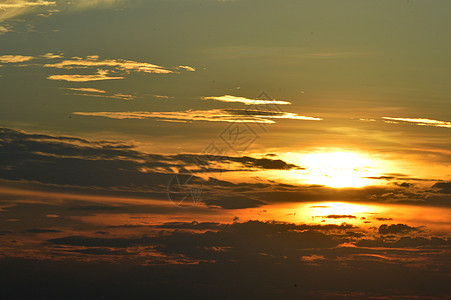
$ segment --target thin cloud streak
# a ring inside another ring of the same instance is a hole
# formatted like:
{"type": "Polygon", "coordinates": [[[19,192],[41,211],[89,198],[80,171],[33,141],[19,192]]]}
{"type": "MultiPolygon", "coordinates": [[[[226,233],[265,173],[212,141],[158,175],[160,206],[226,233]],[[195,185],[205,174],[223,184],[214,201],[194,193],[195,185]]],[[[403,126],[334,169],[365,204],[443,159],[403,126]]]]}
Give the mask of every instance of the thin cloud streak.
{"type": "Polygon", "coordinates": [[[45,64],[44,67],[52,68],[67,69],[81,68],[98,67],[110,67],[115,68],[119,70],[126,71],[133,71],[138,72],[151,73],[164,74],[173,73],[173,71],[168,70],[163,67],[154,64],[137,62],[135,61],[119,59],[115,59],[99,60],[99,56],[93,55],[94,56],[89,56],[85,59],[76,57],[70,60],[65,60],[61,62],[52,64],[45,64]]]}
{"type": "Polygon", "coordinates": [[[291,102],[276,100],[268,100],[254,99],[242,97],[239,97],[231,95],[225,95],[223,96],[216,96],[204,97],[201,99],[206,100],[214,100],[224,102],[233,102],[242,103],[246,105],[258,105],[271,104],[286,105],[291,104],[291,102]]]}
{"type": "Polygon", "coordinates": [[[294,113],[280,112],[257,111],[235,110],[228,110],[214,109],[212,110],[192,110],[173,112],[148,112],[144,111],[126,112],[73,112],[74,115],[88,116],[103,117],[115,119],[158,119],[164,121],[174,121],[183,122],[200,121],[219,122],[242,123],[259,123],[272,124],[276,122],[271,119],[289,119],[298,120],[319,121],[323,119],[319,118],[304,116],[300,116],[294,113]]]}
{"type": "Polygon", "coordinates": [[[392,121],[399,122],[404,122],[413,123],[420,126],[429,126],[438,127],[451,128],[451,122],[430,119],[420,118],[401,118],[387,117],[383,117],[384,120],[388,120],[388,122],[394,122],[392,121]]]}
{"type": "Polygon", "coordinates": [[[96,81],[107,80],[124,79],[124,77],[111,77],[107,76],[108,72],[104,70],[99,70],[97,75],[52,75],[48,77],[47,78],[47,79],[52,80],[62,81],[77,82],[83,82],[96,81]]]}
{"type": "Polygon", "coordinates": [[[97,89],[95,88],[66,88],[69,90],[85,92],[98,93],[100,93],[105,94],[106,92],[107,91],[97,89]]]}

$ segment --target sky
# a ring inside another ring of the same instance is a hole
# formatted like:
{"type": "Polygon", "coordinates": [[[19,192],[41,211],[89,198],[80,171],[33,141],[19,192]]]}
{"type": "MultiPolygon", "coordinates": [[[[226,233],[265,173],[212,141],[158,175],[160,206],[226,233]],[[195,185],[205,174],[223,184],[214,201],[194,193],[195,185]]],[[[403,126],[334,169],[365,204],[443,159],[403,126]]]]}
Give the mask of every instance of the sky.
{"type": "Polygon", "coordinates": [[[451,46],[449,13],[451,2],[444,0],[341,0],[74,0],[70,1],[0,0],[0,266],[11,271],[1,275],[2,289],[9,297],[50,299],[155,298],[370,299],[448,299],[451,295],[449,280],[451,216],[451,46]]]}

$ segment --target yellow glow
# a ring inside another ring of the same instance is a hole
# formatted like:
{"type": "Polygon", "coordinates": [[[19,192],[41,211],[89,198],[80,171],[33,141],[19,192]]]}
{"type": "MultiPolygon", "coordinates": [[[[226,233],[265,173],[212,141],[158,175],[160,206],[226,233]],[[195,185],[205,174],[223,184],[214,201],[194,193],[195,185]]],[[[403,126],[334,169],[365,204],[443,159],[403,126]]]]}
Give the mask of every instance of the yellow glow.
{"type": "Polygon", "coordinates": [[[350,187],[362,187],[372,184],[372,180],[365,177],[370,177],[379,176],[377,161],[366,156],[355,152],[350,152],[337,151],[333,152],[320,152],[301,155],[298,162],[307,169],[304,175],[305,182],[309,184],[316,184],[339,188],[350,187]]]}
{"type": "Polygon", "coordinates": [[[365,205],[349,203],[341,202],[324,202],[319,204],[310,206],[308,212],[309,214],[314,215],[326,216],[329,215],[352,215],[362,213],[375,213],[377,210],[374,205],[365,205]]]}

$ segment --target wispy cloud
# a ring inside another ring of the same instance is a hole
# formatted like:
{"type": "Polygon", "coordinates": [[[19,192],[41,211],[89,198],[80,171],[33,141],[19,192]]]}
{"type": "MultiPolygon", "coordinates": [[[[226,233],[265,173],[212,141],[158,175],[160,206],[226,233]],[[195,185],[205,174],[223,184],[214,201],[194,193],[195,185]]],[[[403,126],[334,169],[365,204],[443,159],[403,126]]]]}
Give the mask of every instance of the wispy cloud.
{"type": "Polygon", "coordinates": [[[422,126],[431,126],[438,127],[451,128],[451,122],[430,119],[420,118],[401,118],[387,117],[383,117],[384,120],[388,120],[385,122],[406,122],[411,123],[422,126]]]}
{"type": "Polygon", "coordinates": [[[151,96],[162,99],[174,99],[174,97],[169,96],[165,95],[161,95],[155,94],[151,96]]]}
{"type": "Polygon", "coordinates": [[[211,110],[192,110],[173,112],[149,112],[145,111],[125,112],[74,112],[75,115],[90,116],[103,117],[115,119],[157,119],[165,121],[176,121],[180,122],[201,121],[220,122],[243,123],[260,123],[271,124],[276,122],[272,119],[283,119],[304,120],[317,121],[322,120],[321,118],[301,116],[294,113],[263,111],[251,111],[240,109],[230,109],[228,110],[215,109],[211,110]]]}
{"type": "Polygon", "coordinates": [[[66,88],[69,90],[85,92],[98,93],[102,93],[102,94],[106,93],[106,91],[93,88],[66,88]]]}
{"type": "Polygon", "coordinates": [[[176,68],[181,69],[183,69],[187,71],[193,72],[197,70],[193,67],[181,65],[176,68]]]}
{"type": "Polygon", "coordinates": [[[64,69],[86,68],[93,67],[108,67],[113,68],[124,71],[131,71],[149,73],[154,73],[163,74],[172,73],[174,72],[165,68],[154,64],[138,62],[129,60],[118,59],[114,59],[100,60],[98,55],[92,55],[84,59],[77,57],[57,63],[51,64],[45,64],[44,67],[64,69]]]}
{"type": "Polygon", "coordinates": [[[78,10],[94,9],[111,8],[117,6],[127,1],[125,0],[74,0],[69,3],[70,4],[70,8],[78,10]]]}
{"type": "Polygon", "coordinates": [[[55,5],[57,3],[54,1],[34,1],[12,0],[7,0],[0,3],[0,23],[5,21],[9,19],[17,17],[17,16],[32,12],[34,10],[41,7],[46,7],[55,5]]]}
{"type": "Polygon", "coordinates": [[[268,100],[254,99],[229,95],[226,95],[222,96],[216,96],[204,97],[201,99],[206,100],[214,100],[224,102],[234,102],[243,103],[246,105],[258,105],[271,104],[275,104],[284,105],[291,104],[290,102],[277,100],[268,100]]]}
{"type": "Polygon", "coordinates": [[[46,77],[50,80],[64,81],[75,82],[84,82],[95,81],[120,79],[124,79],[124,77],[113,77],[107,76],[108,72],[109,71],[102,70],[98,70],[97,74],[95,75],[52,75],[48,77],[46,77]]]}
{"type": "Polygon", "coordinates": [[[0,9],[16,8],[20,8],[38,6],[45,6],[54,5],[57,3],[54,1],[39,1],[35,2],[19,0],[12,0],[8,1],[8,0],[1,3],[0,4],[0,9]]]}
{"type": "Polygon", "coordinates": [[[73,95],[84,96],[94,97],[105,98],[115,99],[126,100],[134,100],[136,97],[132,95],[119,93],[114,94],[110,95],[98,94],[94,94],[78,93],[80,94],[75,94],[73,95]]]}
{"type": "Polygon", "coordinates": [[[63,55],[61,54],[48,53],[41,55],[42,58],[47,59],[52,59],[63,58],[63,55]]]}
{"type": "Polygon", "coordinates": [[[4,56],[0,56],[0,62],[3,63],[17,63],[29,61],[35,58],[32,56],[14,55],[2,55],[4,56]]]}
{"type": "Polygon", "coordinates": [[[67,88],[67,90],[75,91],[76,92],[81,92],[79,93],[74,93],[70,95],[85,96],[91,97],[106,98],[125,100],[134,100],[136,97],[133,95],[121,93],[108,94],[106,91],[94,88],[67,88]]]}

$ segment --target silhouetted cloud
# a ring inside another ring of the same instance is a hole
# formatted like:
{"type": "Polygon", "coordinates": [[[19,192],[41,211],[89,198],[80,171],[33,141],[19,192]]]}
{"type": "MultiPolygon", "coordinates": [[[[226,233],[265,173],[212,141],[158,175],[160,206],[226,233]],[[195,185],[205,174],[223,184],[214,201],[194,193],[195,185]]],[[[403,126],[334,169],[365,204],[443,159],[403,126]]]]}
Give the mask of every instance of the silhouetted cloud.
{"type": "Polygon", "coordinates": [[[450,194],[451,194],[451,182],[439,182],[433,185],[434,188],[438,188],[439,189],[441,193],[450,194]]]}
{"type": "Polygon", "coordinates": [[[405,224],[396,224],[388,225],[384,224],[379,227],[378,232],[381,234],[397,234],[408,233],[414,231],[418,231],[418,229],[413,227],[411,227],[405,224]]]}

